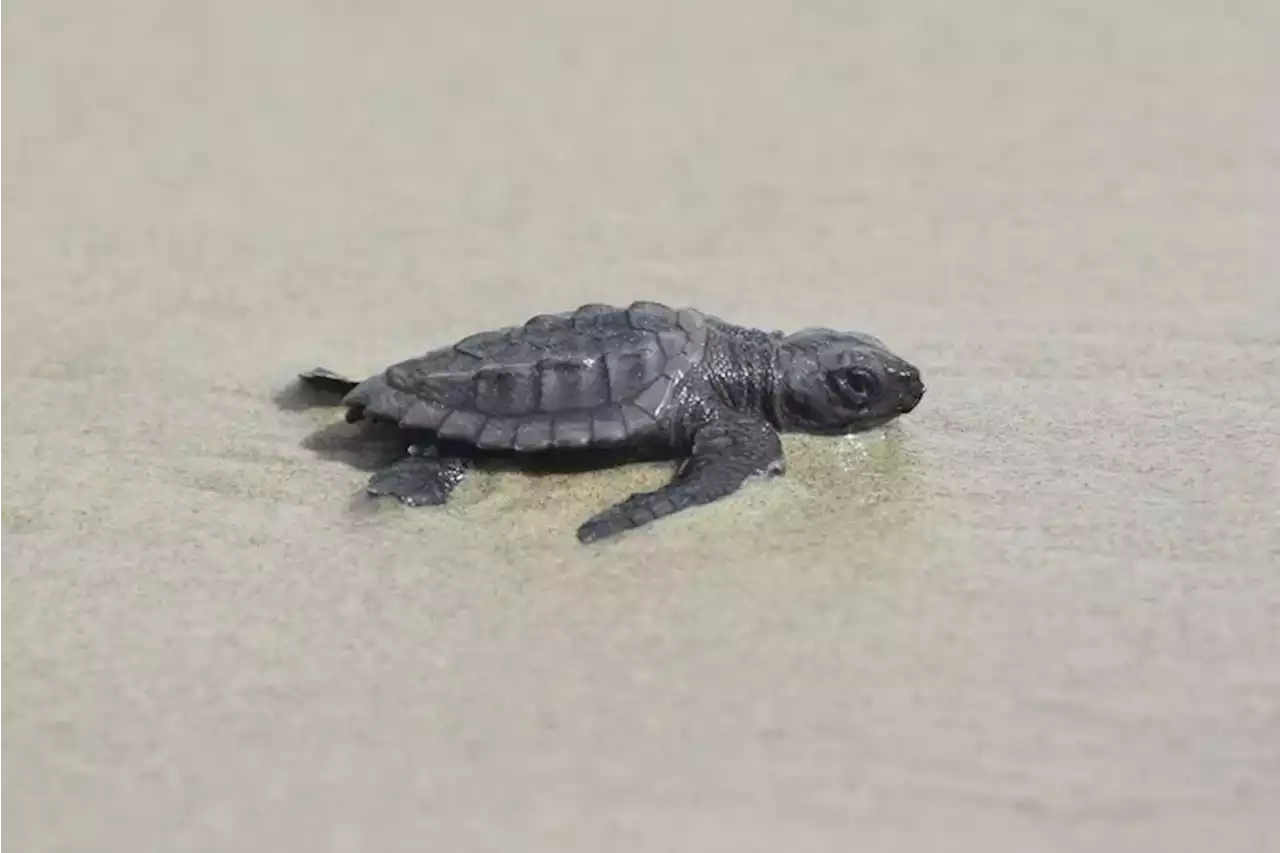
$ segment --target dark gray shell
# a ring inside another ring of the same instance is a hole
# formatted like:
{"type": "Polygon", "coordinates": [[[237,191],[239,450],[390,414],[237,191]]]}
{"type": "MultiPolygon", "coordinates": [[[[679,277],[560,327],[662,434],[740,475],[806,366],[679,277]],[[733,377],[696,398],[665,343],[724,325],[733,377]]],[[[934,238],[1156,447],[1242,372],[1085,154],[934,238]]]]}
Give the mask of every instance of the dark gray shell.
{"type": "Polygon", "coordinates": [[[669,407],[674,386],[704,357],[708,318],[693,309],[675,310],[659,303],[637,302],[625,308],[603,305],[584,305],[574,311],[536,316],[524,324],[472,335],[454,344],[397,364],[353,389],[343,401],[357,415],[366,414],[400,423],[405,428],[434,430],[442,438],[467,442],[486,449],[533,451],[555,448],[623,446],[654,429],[669,407]]]}

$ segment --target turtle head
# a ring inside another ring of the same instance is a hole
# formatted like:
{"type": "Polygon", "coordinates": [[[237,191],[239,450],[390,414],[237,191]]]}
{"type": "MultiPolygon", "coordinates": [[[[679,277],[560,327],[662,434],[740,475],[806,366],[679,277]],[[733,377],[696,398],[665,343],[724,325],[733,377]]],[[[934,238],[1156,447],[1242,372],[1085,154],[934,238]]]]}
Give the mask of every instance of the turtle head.
{"type": "Polygon", "coordinates": [[[775,413],[781,427],[818,434],[842,434],[873,428],[911,411],[918,405],[925,391],[918,369],[890,351],[881,340],[866,334],[821,328],[809,328],[785,337],[778,342],[779,374],[774,396],[775,413]]]}

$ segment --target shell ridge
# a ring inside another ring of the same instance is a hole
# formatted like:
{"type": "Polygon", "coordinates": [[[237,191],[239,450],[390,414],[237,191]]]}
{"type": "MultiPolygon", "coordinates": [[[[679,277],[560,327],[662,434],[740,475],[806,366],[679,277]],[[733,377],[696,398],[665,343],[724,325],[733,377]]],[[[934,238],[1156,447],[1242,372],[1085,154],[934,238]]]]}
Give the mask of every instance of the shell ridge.
{"type": "Polygon", "coordinates": [[[676,309],[657,302],[637,301],[625,308],[589,303],[566,313],[533,315],[523,324],[470,335],[453,344],[394,365],[349,393],[345,402],[413,428],[430,428],[443,438],[461,439],[481,446],[531,451],[560,446],[609,446],[623,444],[662,423],[678,400],[676,389],[705,355],[709,326],[704,314],[688,308],[676,309]]]}

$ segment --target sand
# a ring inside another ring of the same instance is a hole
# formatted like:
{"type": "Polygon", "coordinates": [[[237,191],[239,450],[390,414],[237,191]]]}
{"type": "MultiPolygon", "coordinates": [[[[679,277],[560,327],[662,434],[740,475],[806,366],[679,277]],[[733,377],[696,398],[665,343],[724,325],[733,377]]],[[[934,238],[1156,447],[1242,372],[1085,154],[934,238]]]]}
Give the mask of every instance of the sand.
{"type": "Polygon", "coordinates": [[[1280,247],[1280,115],[1274,107],[1280,52],[1275,4],[1040,4],[589,3],[25,2],[6,5],[3,394],[4,840],[16,851],[955,851],[1256,851],[1280,847],[1274,796],[1280,773],[1280,247]],[[296,371],[320,364],[357,374],[479,329],[590,301],[686,303],[768,329],[830,324],[873,332],[920,365],[930,389],[921,408],[895,426],[851,441],[788,438],[789,476],[598,548],[579,547],[572,530],[596,509],[666,475],[660,465],[573,476],[491,472],[474,478],[447,510],[417,512],[357,500],[372,457],[348,443],[337,410],[280,408],[273,399],[296,371]]]}

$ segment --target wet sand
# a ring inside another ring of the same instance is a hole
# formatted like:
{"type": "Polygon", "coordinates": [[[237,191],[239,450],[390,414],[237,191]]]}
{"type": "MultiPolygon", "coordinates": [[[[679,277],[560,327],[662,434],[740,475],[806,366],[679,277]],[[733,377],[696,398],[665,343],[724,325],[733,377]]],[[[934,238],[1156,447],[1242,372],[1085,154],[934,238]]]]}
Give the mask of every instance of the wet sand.
{"type": "Polygon", "coordinates": [[[6,7],[3,520],[5,839],[15,851],[691,850],[1258,851],[1280,846],[1273,796],[1280,773],[1280,321],[1279,18],[1270,4],[1088,4],[1057,13],[997,3],[852,6],[756,2],[685,5],[512,4],[98,3],[69,0],[6,7]],[[600,507],[667,475],[656,465],[574,476],[477,475],[447,510],[417,511],[356,501],[368,458],[317,452],[344,448],[338,410],[282,410],[273,399],[295,371],[321,364],[357,374],[476,330],[590,301],[684,303],[769,329],[831,324],[871,331],[923,368],[929,391],[919,410],[892,427],[854,440],[787,439],[788,476],[596,548],[578,546],[574,526],[600,507]]]}

